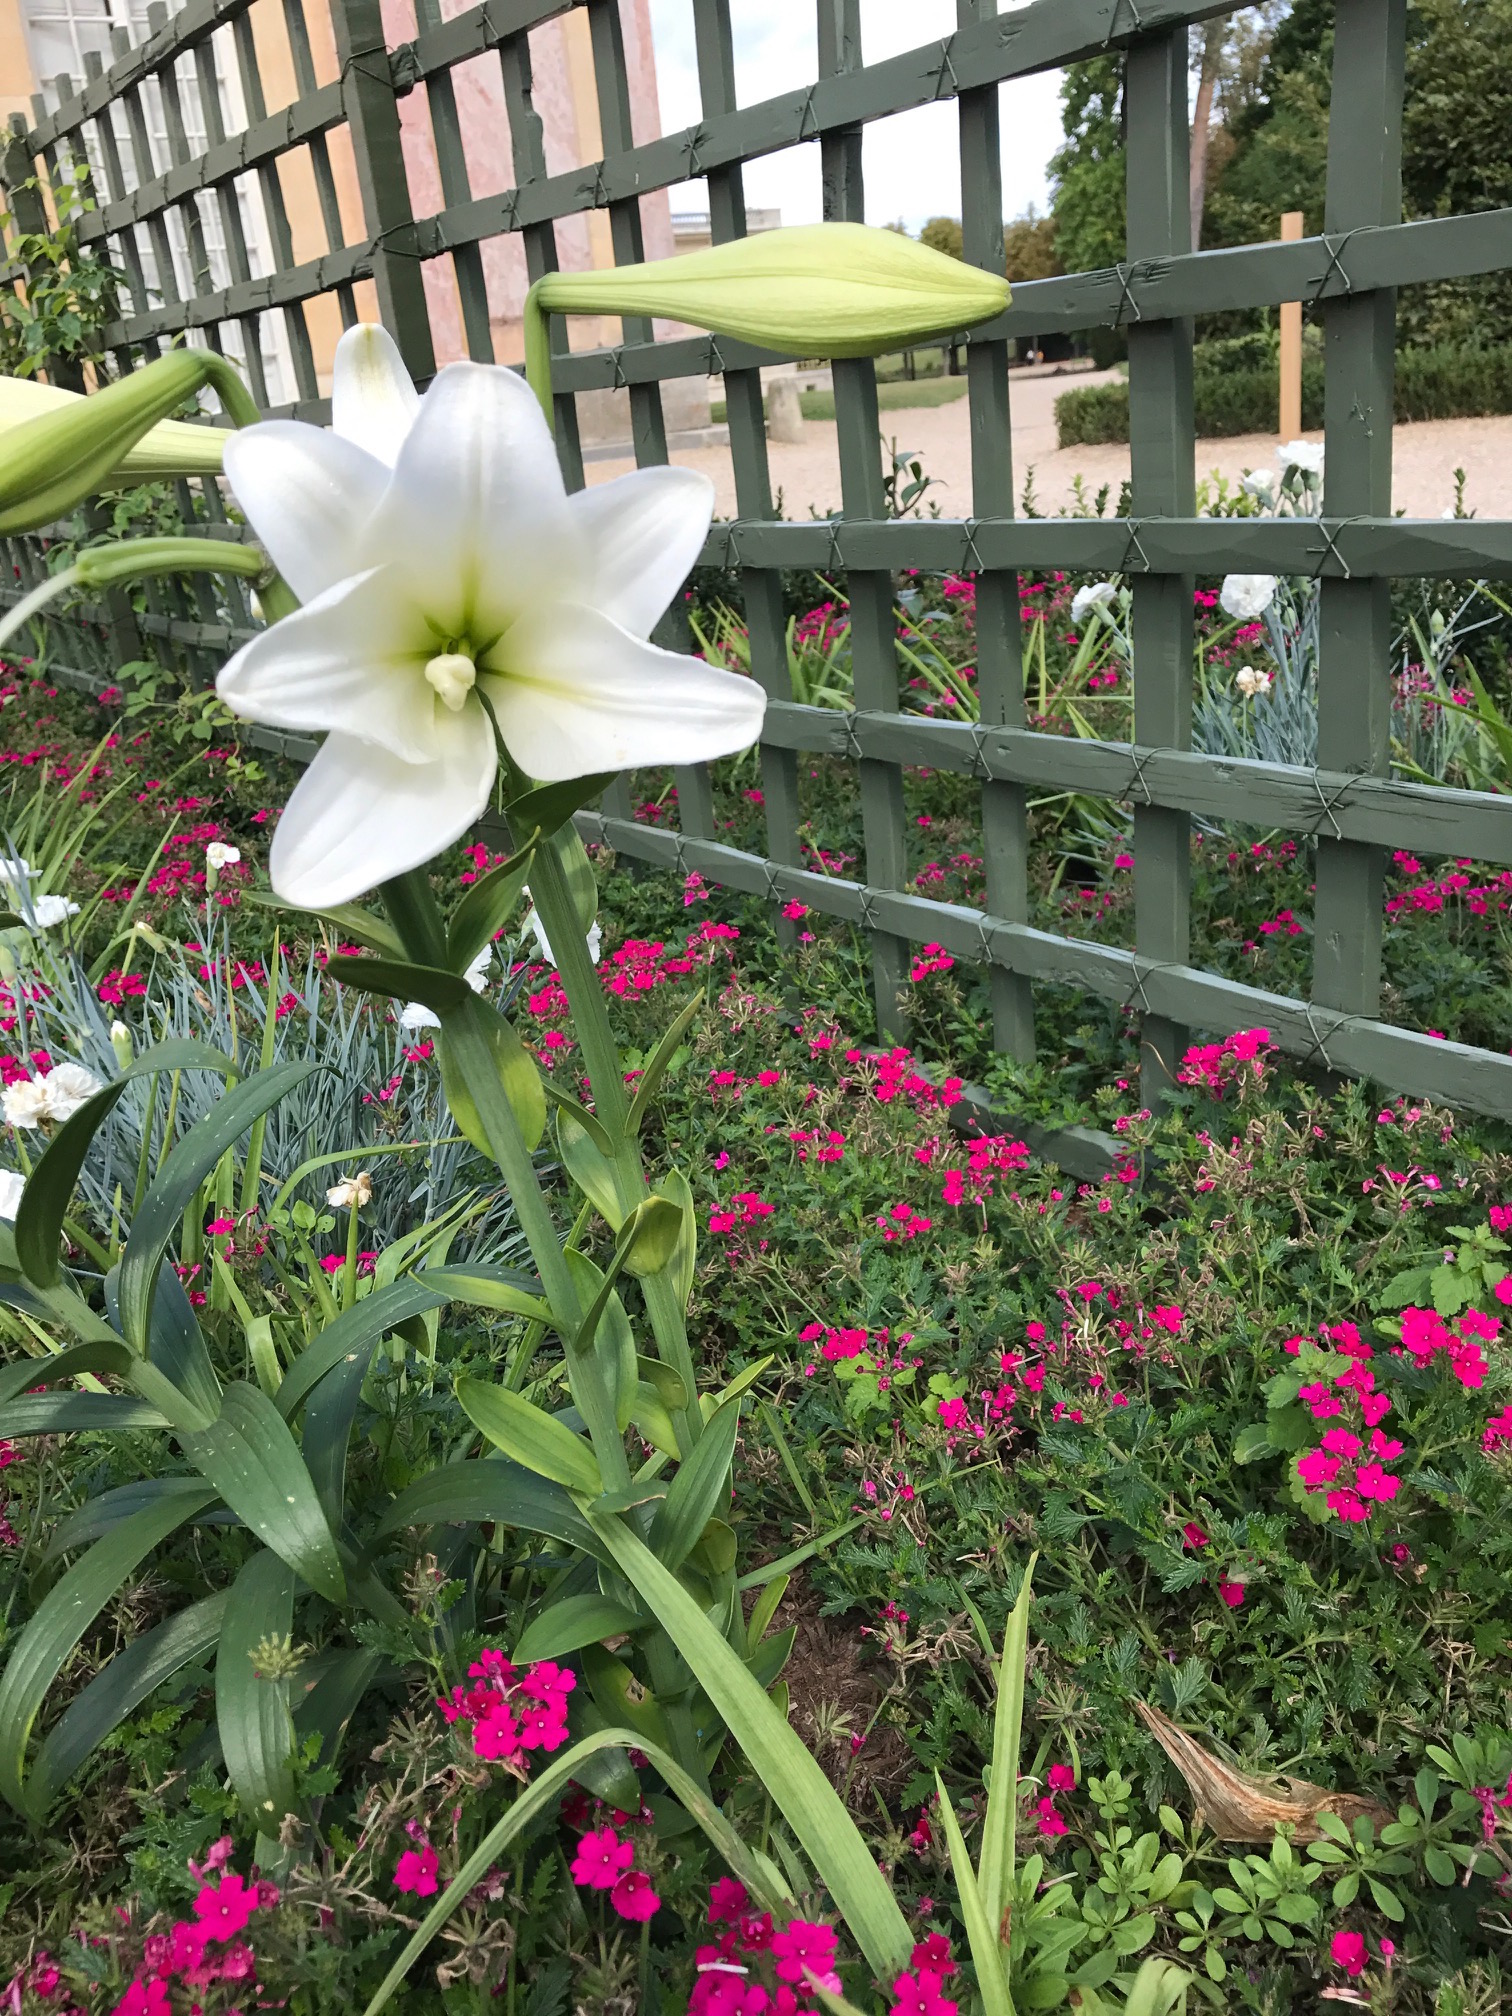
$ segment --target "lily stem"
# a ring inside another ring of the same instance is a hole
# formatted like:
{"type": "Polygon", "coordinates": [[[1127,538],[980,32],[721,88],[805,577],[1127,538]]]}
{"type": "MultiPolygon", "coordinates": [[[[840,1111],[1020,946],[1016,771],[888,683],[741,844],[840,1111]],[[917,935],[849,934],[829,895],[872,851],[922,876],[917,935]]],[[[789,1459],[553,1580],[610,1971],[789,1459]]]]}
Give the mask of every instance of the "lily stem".
{"type": "MultiPolygon", "coordinates": [[[[612,1164],[618,1202],[627,1214],[649,1193],[637,1136],[629,1130],[630,1102],[600,980],[595,971],[566,871],[565,852],[571,843],[561,831],[539,845],[531,865],[531,893],[542,918],[572,1014],[592,1090],[596,1115],[616,1146],[612,1164]]],[[[688,1456],[700,1437],[703,1423],[697,1395],[697,1380],[682,1306],[667,1269],[641,1280],[645,1305],[660,1358],[676,1372],[686,1388],[687,1404],[673,1416],[681,1455],[688,1456]]]]}

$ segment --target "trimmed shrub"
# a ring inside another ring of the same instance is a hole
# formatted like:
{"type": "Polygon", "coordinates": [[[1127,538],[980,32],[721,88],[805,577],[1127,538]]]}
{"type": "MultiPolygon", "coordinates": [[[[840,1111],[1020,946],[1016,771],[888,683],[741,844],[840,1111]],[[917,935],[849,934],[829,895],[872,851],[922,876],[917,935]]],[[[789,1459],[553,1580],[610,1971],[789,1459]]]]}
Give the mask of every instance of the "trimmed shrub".
{"type": "MultiPolygon", "coordinates": [[[[1398,422],[1467,417],[1512,412],[1512,347],[1481,349],[1448,345],[1399,351],[1396,362],[1395,417],[1398,422]]],[[[1251,433],[1275,433],[1279,424],[1278,376],[1275,367],[1230,368],[1205,354],[1210,346],[1199,346],[1195,354],[1194,401],[1198,437],[1219,438],[1251,433]]],[[[1055,401],[1059,446],[1128,441],[1128,385],[1121,383],[1075,389],[1055,401]]],[[[1322,427],[1324,370],[1321,359],[1305,358],[1302,377],[1302,419],[1305,430],[1322,427]]]]}

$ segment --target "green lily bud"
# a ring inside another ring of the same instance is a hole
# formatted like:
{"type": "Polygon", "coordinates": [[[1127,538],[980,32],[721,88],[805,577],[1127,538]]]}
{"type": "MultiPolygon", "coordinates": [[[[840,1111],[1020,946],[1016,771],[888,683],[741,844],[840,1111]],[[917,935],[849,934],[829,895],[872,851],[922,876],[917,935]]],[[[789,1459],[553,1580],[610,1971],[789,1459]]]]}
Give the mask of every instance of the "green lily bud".
{"type": "MultiPolygon", "coordinates": [[[[159,420],[120,460],[112,474],[126,479],[161,480],[221,473],[226,430],[214,426],[174,420],[159,420]]],[[[82,403],[85,395],[29,379],[0,377],[0,458],[7,453],[8,436],[33,418],[65,411],[82,403]]]]}
{"type": "Polygon", "coordinates": [[[527,377],[544,404],[549,395],[548,316],[554,312],[660,316],[788,354],[842,358],[875,355],[968,327],[1002,313],[1011,299],[1007,279],[935,251],[897,232],[838,222],[764,232],[668,260],[603,270],[543,275],[529,290],[525,315],[527,377]]]}
{"type": "Polygon", "coordinates": [[[119,473],[123,461],[151,429],[205,384],[213,385],[238,425],[257,420],[257,410],[231,365],[213,352],[183,349],[172,353],[95,393],[6,429],[0,461],[0,537],[38,529],[61,517],[119,473]]]}
{"type": "Polygon", "coordinates": [[[111,1022],[109,1030],[109,1039],[120,1068],[124,1070],[132,1063],[134,1052],[130,1029],[123,1021],[116,1019],[111,1022]]]}

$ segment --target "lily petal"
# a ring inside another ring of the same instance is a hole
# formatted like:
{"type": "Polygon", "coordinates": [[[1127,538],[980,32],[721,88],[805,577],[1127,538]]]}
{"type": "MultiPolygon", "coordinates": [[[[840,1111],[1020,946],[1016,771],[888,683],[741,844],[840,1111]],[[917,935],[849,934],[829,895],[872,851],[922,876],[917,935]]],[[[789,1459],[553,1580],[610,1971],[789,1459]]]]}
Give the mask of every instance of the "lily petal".
{"type": "Polygon", "coordinates": [[[346,331],[337,345],[333,361],[332,396],[332,425],[335,433],[365,450],[389,468],[393,467],[421,402],[394,340],[380,324],[358,324],[346,331]]]}
{"type": "Polygon", "coordinates": [[[541,603],[521,617],[479,671],[510,755],[529,775],[545,782],[639,766],[693,763],[736,752],[757,739],[767,698],[756,681],[662,649],[631,635],[598,611],[581,605],[541,603]]]}
{"type": "Polygon", "coordinates": [[[276,566],[302,603],[307,603],[359,570],[359,536],[387,487],[390,472],[379,461],[350,442],[312,426],[294,421],[270,421],[227,434],[223,463],[236,499],[276,566]]]}
{"type": "Polygon", "coordinates": [[[498,762],[492,728],[482,708],[474,703],[455,715],[445,714],[436,723],[437,757],[430,763],[413,765],[343,734],[330,735],[299,782],[277,826],[269,858],[273,889],[286,900],[311,908],[325,908],[351,900],[399,874],[424,863],[463,834],[487,807],[498,762]]]}
{"type": "Polygon", "coordinates": [[[700,472],[671,465],[638,470],[569,497],[568,505],[590,555],[590,576],[582,598],[634,636],[646,638],[686,579],[696,561],[711,522],[716,492],[712,481],[700,472]]]}
{"type": "Polygon", "coordinates": [[[238,716],[267,725],[312,732],[333,730],[382,748],[407,764],[428,764],[436,757],[436,696],[422,674],[427,651],[434,649],[392,570],[374,569],[341,582],[248,642],[221,668],[216,692],[238,716]]]}
{"type": "Polygon", "coordinates": [[[448,365],[429,388],[396,464],[393,482],[369,529],[368,564],[390,562],[404,575],[416,600],[433,622],[484,647],[545,592],[572,595],[584,573],[550,430],[535,398],[520,375],[506,369],[463,362],[448,365]]]}

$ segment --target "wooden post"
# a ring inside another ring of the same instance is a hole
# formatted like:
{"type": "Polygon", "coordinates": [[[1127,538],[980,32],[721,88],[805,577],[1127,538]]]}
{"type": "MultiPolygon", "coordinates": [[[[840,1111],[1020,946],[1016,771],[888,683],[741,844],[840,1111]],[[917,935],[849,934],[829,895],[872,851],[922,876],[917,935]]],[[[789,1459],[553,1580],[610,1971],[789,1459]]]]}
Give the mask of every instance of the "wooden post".
{"type": "MultiPolygon", "coordinates": [[[[1302,433],[1301,372],[1302,364],[1302,308],[1299,300],[1280,303],[1279,316],[1279,434],[1283,442],[1295,441],[1302,433]]],[[[1280,238],[1282,242],[1300,241],[1304,231],[1304,213],[1295,211],[1283,214],[1280,221],[1280,238]]]]}

